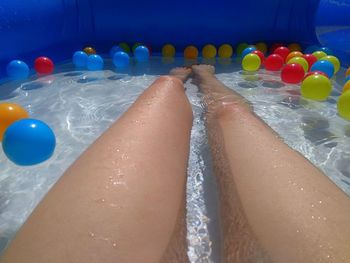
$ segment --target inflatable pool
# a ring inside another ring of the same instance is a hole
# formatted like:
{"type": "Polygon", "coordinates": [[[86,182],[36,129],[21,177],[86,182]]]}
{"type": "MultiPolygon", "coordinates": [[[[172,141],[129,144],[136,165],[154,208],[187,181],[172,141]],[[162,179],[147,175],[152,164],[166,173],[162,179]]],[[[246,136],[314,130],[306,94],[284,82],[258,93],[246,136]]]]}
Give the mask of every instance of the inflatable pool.
{"type": "MultiPolygon", "coordinates": [[[[20,166],[13,163],[0,150],[0,254],[5,248],[11,239],[38,203],[74,160],[126,110],[143,90],[158,76],[167,73],[171,68],[189,63],[183,57],[183,51],[189,44],[200,48],[209,43],[217,47],[228,42],[235,48],[232,60],[196,60],[215,64],[218,78],[229,87],[236,90],[252,102],[256,113],[269,125],[293,148],[300,152],[318,167],[345,192],[350,196],[350,122],[338,116],[336,104],[345,81],[344,75],[345,69],[350,66],[350,0],[268,1],[226,1],[210,2],[186,1],[166,2],[162,1],[62,0],[5,0],[0,3],[0,30],[2,37],[0,44],[0,103],[11,102],[21,105],[33,118],[40,119],[52,129],[55,135],[56,148],[51,158],[41,164],[32,166],[20,166]],[[287,44],[296,42],[305,48],[310,46],[327,47],[341,62],[341,69],[332,80],[333,91],[325,102],[312,101],[302,98],[299,93],[300,85],[285,84],[278,73],[262,69],[257,72],[244,72],[236,52],[238,43],[245,42],[255,44],[262,41],[271,44],[278,42],[287,44]],[[147,63],[134,63],[125,71],[117,71],[109,55],[111,47],[121,42],[133,43],[140,42],[152,49],[152,55],[147,63]],[[72,63],[72,55],[87,46],[93,46],[102,57],[104,62],[103,70],[89,70],[85,68],[76,68],[72,63]],[[7,64],[14,59],[25,61],[31,70],[29,77],[23,80],[8,79],[7,64]],[[35,73],[35,59],[41,56],[49,57],[55,64],[54,73],[41,76],[35,73]],[[176,57],[169,60],[161,57],[162,46],[170,42],[176,49],[176,57]]],[[[191,139],[187,192],[189,256],[192,262],[218,262],[219,240],[217,210],[217,196],[205,131],[201,99],[194,84],[187,83],[186,88],[195,116],[191,139]]]]}

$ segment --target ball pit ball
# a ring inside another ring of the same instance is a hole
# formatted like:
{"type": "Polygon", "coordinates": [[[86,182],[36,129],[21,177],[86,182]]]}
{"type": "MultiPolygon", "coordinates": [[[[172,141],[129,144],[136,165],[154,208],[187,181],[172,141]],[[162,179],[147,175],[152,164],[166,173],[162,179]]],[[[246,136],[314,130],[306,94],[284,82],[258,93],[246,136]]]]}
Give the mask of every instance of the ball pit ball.
{"type": "Polygon", "coordinates": [[[170,44],[167,44],[163,46],[162,51],[162,56],[165,57],[171,58],[175,56],[176,52],[175,48],[174,46],[170,44]]]}
{"type": "Polygon", "coordinates": [[[87,64],[87,69],[91,71],[102,70],[104,66],[104,62],[101,56],[94,54],[89,56],[88,55],[87,64]]]}
{"type": "Polygon", "coordinates": [[[287,47],[281,46],[279,47],[277,47],[274,51],[273,53],[276,54],[280,55],[284,60],[285,61],[287,56],[289,55],[290,51],[287,47]]]}
{"type": "Polygon", "coordinates": [[[303,55],[304,54],[298,51],[292,51],[294,52],[290,52],[285,59],[286,64],[291,58],[296,57],[302,57],[303,55]]]}
{"type": "Polygon", "coordinates": [[[256,50],[257,49],[253,46],[249,46],[243,50],[241,54],[242,59],[243,58],[247,55],[256,50]]]}
{"type": "Polygon", "coordinates": [[[318,50],[320,51],[323,51],[324,52],[328,55],[333,55],[333,51],[327,47],[322,47],[318,50]]]}
{"type": "Polygon", "coordinates": [[[240,43],[239,45],[238,43],[237,50],[237,55],[240,56],[242,55],[243,50],[249,46],[247,43],[240,43]]]}
{"type": "Polygon", "coordinates": [[[6,69],[8,77],[12,79],[26,79],[29,75],[29,70],[30,72],[28,65],[24,62],[20,60],[13,60],[9,63],[8,64],[6,69]]]}
{"type": "Polygon", "coordinates": [[[46,57],[38,57],[34,62],[34,67],[37,73],[40,74],[50,74],[53,72],[54,68],[54,64],[50,58],[46,57]]]}
{"type": "Polygon", "coordinates": [[[110,57],[113,58],[114,54],[120,51],[125,51],[118,45],[113,46],[110,50],[110,57]]]}
{"type": "Polygon", "coordinates": [[[281,77],[282,81],[286,83],[295,84],[299,83],[303,80],[305,73],[304,69],[300,64],[292,63],[293,64],[288,64],[284,66],[281,72],[281,77]]]}
{"type": "Polygon", "coordinates": [[[134,53],[137,47],[142,45],[142,43],[138,42],[134,43],[134,45],[132,47],[132,52],[134,53]]]}
{"type": "Polygon", "coordinates": [[[122,48],[124,52],[129,53],[127,54],[131,53],[131,50],[129,46],[126,42],[120,42],[118,46],[122,48]]]}
{"type": "Polygon", "coordinates": [[[256,50],[250,53],[258,55],[261,61],[261,63],[263,63],[265,58],[264,54],[260,50],[256,50]]]}
{"type": "Polygon", "coordinates": [[[343,93],[349,90],[350,90],[350,81],[348,80],[343,87],[342,92],[343,93]]]}
{"type": "Polygon", "coordinates": [[[204,46],[202,50],[202,57],[207,59],[211,59],[216,57],[217,51],[215,46],[211,44],[208,44],[204,46]]]}
{"type": "Polygon", "coordinates": [[[88,58],[88,56],[85,52],[81,51],[76,51],[73,55],[72,61],[73,59],[73,64],[77,67],[81,68],[86,67],[87,62],[88,58]]]}
{"type": "Polygon", "coordinates": [[[256,49],[260,51],[264,54],[266,54],[268,49],[267,44],[263,42],[259,42],[255,44],[256,49]]]}
{"type": "Polygon", "coordinates": [[[304,79],[301,85],[301,95],[306,98],[319,101],[323,101],[327,99],[331,92],[332,88],[330,80],[326,77],[322,75],[314,74],[304,79]]]}
{"type": "Polygon", "coordinates": [[[303,58],[308,62],[309,68],[310,70],[312,66],[318,59],[316,58],[318,57],[313,56],[315,55],[309,54],[306,54],[302,55],[302,57],[303,58]]]}
{"type": "Polygon", "coordinates": [[[187,59],[196,59],[198,56],[198,49],[194,46],[187,46],[184,51],[184,58],[187,59]]]}
{"type": "Polygon", "coordinates": [[[345,75],[346,77],[350,75],[350,67],[346,70],[345,75]]]}
{"type": "Polygon", "coordinates": [[[319,60],[326,60],[332,63],[334,67],[334,74],[338,72],[340,68],[340,62],[338,58],[334,56],[330,55],[328,56],[323,57],[319,60]]]}
{"type": "Polygon", "coordinates": [[[282,69],[284,62],[283,58],[280,55],[276,54],[272,54],[265,58],[264,65],[266,70],[273,71],[278,71],[282,69]]]}
{"type": "Polygon", "coordinates": [[[311,68],[311,71],[319,71],[324,72],[329,78],[333,78],[332,77],[334,73],[334,67],[332,63],[326,60],[320,60],[316,62],[315,62],[311,68]]]}
{"type": "Polygon", "coordinates": [[[29,165],[34,165],[42,162],[50,158],[54,151],[56,143],[55,136],[50,127],[42,121],[33,119],[22,119],[15,122],[8,127],[4,135],[2,145],[5,155],[13,162],[18,165],[26,166],[29,165]]]}
{"type": "Polygon", "coordinates": [[[302,50],[301,46],[297,43],[292,43],[288,45],[288,49],[292,52],[298,51],[299,52],[303,51],[302,50]]]}
{"type": "Polygon", "coordinates": [[[327,56],[327,54],[325,52],[321,51],[316,51],[311,54],[314,55],[318,60],[322,58],[323,57],[327,56]]]}
{"type": "Polygon", "coordinates": [[[347,76],[345,79],[346,82],[350,80],[350,76],[347,76]]]}
{"type": "Polygon", "coordinates": [[[17,104],[13,103],[0,103],[0,141],[2,141],[4,133],[9,126],[16,121],[20,120],[21,119],[28,118],[29,116],[28,112],[21,106],[17,104]]]}
{"type": "Polygon", "coordinates": [[[307,72],[309,68],[308,63],[304,58],[300,57],[293,57],[295,58],[291,58],[287,63],[288,64],[296,63],[301,65],[303,68],[305,72],[307,72]]]}
{"type": "Polygon", "coordinates": [[[312,75],[322,75],[328,78],[328,77],[324,72],[318,71],[311,71],[307,73],[304,77],[304,79],[312,75]]]}
{"type": "Polygon", "coordinates": [[[86,47],[82,50],[88,55],[96,54],[96,50],[92,47],[88,46],[89,47],[86,47]]]}
{"type": "Polygon", "coordinates": [[[270,48],[270,53],[272,53],[273,54],[276,48],[277,49],[279,47],[283,46],[283,43],[275,43],[271,45],[270,48]]]}
{"type": "Polygon", "coordinates": [[[343,118],[347,120],[350,120],[350,90],[349,90],[345,92],[339,97],[337,104],[337,107],[339,115],[343,118]]]}
{"type": "Polygon", "coordinates": [[[231,58],[231,57],[233,54],[233,49],[231,45],[227,44],[224,44],[220,46],[218,50],[218,56],[221,58],[228,59],[226,58],[231,58]]]}
{"type": "Polygon", "coordinates": [[[130,58],[128,54],[126,52],[122,51],[119,51],[115,53],[113,57],[113,62],[114,66],[118,69],[124,69],[128,67],[130,63],[130,58]]]}
{"type": "Polygon", "coordinates": [[[261,62],[261,61],[258,55],[249,53],[245,56],[242,61],[242,66],[245,71],[256,71],[260,68],[261,62]]]}
{"type": "Polygon", "coordinates": [[[140,45],[136,47],[134,51],[134,56],[137,62],[145,62],[149,60],[150,53],[147,47],[142,45],[140,45]]]}

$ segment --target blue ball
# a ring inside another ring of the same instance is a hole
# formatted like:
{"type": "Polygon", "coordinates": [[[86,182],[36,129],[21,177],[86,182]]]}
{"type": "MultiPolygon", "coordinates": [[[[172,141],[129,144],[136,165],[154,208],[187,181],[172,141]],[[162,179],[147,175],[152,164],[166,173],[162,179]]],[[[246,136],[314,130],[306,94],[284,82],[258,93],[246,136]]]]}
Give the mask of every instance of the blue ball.
{"type": "Polygon", "coordinates": [[[256,50],[256,48],[254,47],[248,47],[243,50],[241,55],[243,59],[246,55],[247,55],[256,50]]]}
{"type": "Polygon", "coordinates": [[[139,46],[135,49],[134,54],[136,61],[140,62],[144,62],[148,61],[149,57],[149,51],[147,47],[141,45],[139,46]]]}
{"type": "Polygon", "coordinates": [[[110,55],[113,59],[114,54],[120,51],[124,51],[121,47],[117,46],[113,46],[110,51],[110,55]]]}
{"type": "Polygon", "coordinates": [[[7,66],[7,74],[10,78],[15,79],[26,79],[29,75],[29,69],[28,65],[24,62],[19,60],[12,60],[7,66]]]}
{"type": "Polygon", "coordinates": [[[102,70],[104,65],[104,62],[101,56],[94,54],[92,55],[90,55],[87,60],[87,66],[88,70],[102,70]]]}
{"type": "Polygon", "coordinates": [[[38,164],[50,158],[54,151],[56,143],[55,135],[49,126],[40,120],[30,119],[23,119],[15,122],[7,128],[4,134],[2,145],[4,152],[9,159],[16,164],[25,166],[38,164]]]}
{"type": "Polygon", "coordinates": [[[77,67],[86,67],[88,56],[85,52],[81,51],[76,51],[73,56],[73,64],[77,67]]]}
{"type": "Polygon", "coordinates": [[[334,66],[331,62],[324,60],[320,60],[316,62],[312,65],[312,66],[310,70],[311,72],[314,71],[319,71],[323,72],[330,78],[333,76],[334,72],[334,66]]]}
{"type": "Polygon", "coordinates": [[[113,64],[114,64],[116,68],[118,68],[122,69],[128,67],[130,63],[130,59],[128,54],[122,51],[118,51],[120,52],[115,53],[113,57],[113,64]]]}
{"type": "Polygon", "coordinates": [[[311,54],[316,51],[320,49],[318,46],[314,45],[310,46],[308,46],[304,51],[305,54],[311,54]]]}
{"type": "Polygon", "coordinates": [[[322,47],[317,50],[325,52],[327,55],[333,55],[333,51],[330,49],[326,47],[322,47]]]}
{"type": "Polygon", "coordinates": [[[345,78],[345,82],[346,82],[350,80],[350,75],[345,78]]]}

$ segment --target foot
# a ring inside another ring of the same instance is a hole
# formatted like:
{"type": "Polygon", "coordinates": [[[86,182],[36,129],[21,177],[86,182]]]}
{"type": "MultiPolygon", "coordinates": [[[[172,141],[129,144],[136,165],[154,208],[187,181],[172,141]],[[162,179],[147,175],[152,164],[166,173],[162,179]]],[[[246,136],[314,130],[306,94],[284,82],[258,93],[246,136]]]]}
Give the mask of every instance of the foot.
{"type": "Polygon", "coordinates": [[[178,67],[173,69],[172,69],[169,74],[172,76],[179,78],[184,84],[187,81],[190,76],[192,72],[192,69],[190,68],[182,67],[178,67]]]}
{"type": "Polygon", "coordinates": [[[206,65],[202,64],[203,65],[194,65],[193,64],[192,69],[195,75],[200,75],[198,76],[207,75],[214,75],[215,71],[215,70],[214,66],[210,65],[206,65]]]}

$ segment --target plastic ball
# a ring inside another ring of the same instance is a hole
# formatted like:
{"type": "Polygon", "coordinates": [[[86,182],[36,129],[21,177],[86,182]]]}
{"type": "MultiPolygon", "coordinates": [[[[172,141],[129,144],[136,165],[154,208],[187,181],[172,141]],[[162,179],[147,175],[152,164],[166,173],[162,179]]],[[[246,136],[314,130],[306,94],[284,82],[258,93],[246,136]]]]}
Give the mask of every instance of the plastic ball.
{"type": "Polygon", "coordinates": [[[242,62],[242,66],[245,71],[256,71],[260,68],[261,62],[261,61],[258,55],[254,54],[248,54],[243,58],[242,62]]]}
{"type": "Polygon", "coordinates": [[[233,54],[233,49],[231,45],[227,44],[224,44],[220,46],[218,50],[218,56],[221,58],[231,58],[231,57],[233,54]]]}
{"type": "Polygon", "coordinates": [[[119,46],[113,46],[110,51],[110,57],[113,58],[114,54],[120,51],[125,51],[119,46]]]}
{"type": "Polygon", "coordinates": [[[174,57],[176,53],[175,47],[174,46],[170,44],[167,44],[163,46],[162,51],[162,56],[165,57],[174,57]]]}
{"type": "Polygon", "coordinates": [[[81,51],[76,51],[73,55],[73,64],[77,67],[86,67],[87,62],[88,58],[88,56],[85,52],[81,51]]]}
{"type": "Polygon", "coordinates": [[[236,51],[237,49],[237,55],[240,56],[242,55],[243,50],[249,46],[247,43],[242,43],[238,44],[236,51]]]}
{"type": "Polygon", "coordinates": [[[289,55],[290,51],[287,47],[281,46],[277,48],[276,48],[273,53],[276,54],[280,55],[284,60],[285,61],[287,56],[289,55]]]}
{"type": "Polygon", "coordinates": [[[285,59],[286,64],[291,58],[295,57],[299,57],[303,56],[303,53],[302,53],[298,51],[292,51],[294,52],[290,52],[285,59]]]}
{"type": "Polygon", "coordinates": [[[303,68],[300,64],[292,63],[293,64],[289,64],[285,65],[281,72],[281,78],[283,82],[294,84],[300,83],[302,81],[305,74],[305,72],[303,68]]]}
{"type": "Polygon", "coordinates": [[[302,50],[301,46],[297,43],[292,43],[288,45],[288,49],[292,52],[298,51],[299,52],[303,51],[302,50]]]}
{"type": "Polygon", "coordinates": [[[131,50],[129,46],[126,42],[120,42],[118,46],[122,48],[124,52],[129,53],[131,53],[131,50]]]}
{"type": "Polygon", "coordinates": [[[9,63],[8,64],[6,69],[7,71],[7,75],[12,79],[26,79],[29,75],[29,69],[28,65],[24,62],[20,60],[13,60],[9,63]]]}
{"type": "Polygon", "coordinates": [[[273,71],[278,71],[282,69],[284,62],[283,58],[280,55],[276,54],[272,54],[265,58],[264,65],[266,70],[273,71]]]}
{"type": "Polygon", "coordinates": [[[328,55],[333,55],[333,51],[330,49],[326,47],[323,47],[319,48],[319,51],[323,51],[324,52],[328,55]]]}
{"type": "Polygon", "coordinates": [[[92,47],[88,46],[89,47],[86,47],[82,50],[88,55],[96,54],[96,50],[92,47]]]}
{"type": "Polygon", "coordinates": [[[320,101],[326,100],[330,94],[332,89],[331,83],[329,79],[326,76],[314,74],[304,79],[301,86],[301,95],[306,98],[309,99],[320,101]]]}
{"type": "Polygon", "coordinates": [[[259,51],[260,50],[256,50],[250,53],[258,55],[261,61],[261,63],[263,63],[265,59],[263,52],[259,51]]]}
{"type": "Polygon", "coordinates": [[[216,57],[217,51],[215,46],[211,44],[208,44],[204,46],[202,50],[202,57],[204,58],[211,59],[215,57],[216,57]]]}
{"type": "Polygon", "coordinates": [[[307,54],[311,54],[316,51],[319,50],[319,47],[315,45],[310,45],[312,46],[308,46],[305,50],[304,53],[307,54]]]}
{"type": "Polygon", "coordinates": [[[350,81],[347,81],[343,87],[342,92],[343,93],[349,90],[350,90],[350,81]]]}
{"type": "Polygon", "coordinates": [[[196,59],[198,56],[198,49],[196,47],[192,46],[187,46],[184,51],[184,55],[185,59],[196,59]]]}
{"type": "Polygon", "coordinates": [[[350,76],[347,76],[345,79],[346,82],[350,80],[350,76]]]}
{"type": "Polygon", "coordinates": [[[53,72],[54,68],[54,64],[50,58],[46,57],[39,57],[35,60],[34,65],[34,67],[37,73],[42,74],[49,74],[53,72]]]}
{"type": "Polygon", "coordinates": [[[333,76],[334,72],[334,67],[332,63],[326,60],[320,60],[316,62],[315,62],[311,68],[311,71],[321,71],[325,73],[330,79],[333,76]]]}
{"type": "Polygon", "coordinates": [[[279,47],[283,46],[283,43],[275,43],[271,45],[270,48],[270,53],[274,53],[275,49],[277,49],[279,47]]]}
{"type": "Polygon", "coordinates": [[[144,46],[140,45],[136,47],[134,51],[134,56],[136,60],[136,61],[141,62],[145,62],[149,60],[149,56],[150,56],[148,48],[144,46]]]}
{"type": "Polygon", "coordinates": [[[346,70],[345,75],[346,77],[350,75],[350,67],[346,70]]]}
{"type": "Polygon", "coordinates": [[[23,119],[13,123],[5,132],[2,145],[4,152],[11,161],[18,165],[34,165],[43,162],[51,157],[55,148],[56,142],[54,133],[48,125],[41,121],[33,119],[23,119]]]}
{"type": "Polygon", "coordinates": [[[241,56],[243,58],[247,55],[256,50],[257,49],[253,46],[250,46],[246,48],[242,51],[241,56]]]}
{"type": "Polygon", "coordinates": [[[348,90],[341,95],[338,100],[337,105],[338,112],[341,117],[345,119],[350,120],[350,90],[348,90]]]}
{"type": "Polygon", "coordinates": [[[304,58],[300,57],[293,57],[295,58],[291,58],[287,63],[288,64],[296,63],[301,65],[303,68],[305,72],[307,72],[309,68],[308,63],[304,58]]]}
{"type": "Polygon", "coordinates": [[[113,57],[113,64],[114,64],[116,68],[123,69],[129,66],[130,62],[130,58],[128,54],[126,52],[122,51],[119,51],[115,53],[113,57]]]}
{"type": "Polygon", "coordinates": [[[309,54],[305,54],[301,56],[303,57],[301,58],[304,58],[308,63],[309,69],[311,69],[312,65],[318,60],[317,57],[313,56],[315,55],[309,54]]]}
{"type": "Polygon", "coordinates": [[[324,72],[318,71],[311,71],[307,73],[304,77],[304,79],[312,75],[322,75],[328,78],[328,77],[324,72]]]}
{"type": "Polygon", "coordinates": [[[87,69],[93,71],[98,70],[102,70],[104,66],[104,62],[101,56],[94,54],[89,56],[88,55],[87,64],[87,69]]]}
{"type": "Polygon", "coordinates": [[[327,56],[327,54],[325,52],[321,51],[316,51],[311,54],[314,55],[318,60],[322,58],[323,57],[327,56]]]}
{"type": "Polygon", "coordinates": [[[0,103],[0,141],[2,141],[4,133],[9,126],[16,121],[21,119],[28,118],[29,116],[28,112],[22,107],[20,105],[13,103],[0,103]]]}
{"type": "Polygon", "coordinates": [[[260,51],[264,54],[266,54],[266,53],[268,49],[267,44],[263,42],[259,42],[255,44],[256,49],[260,51]]]}
{"type": "Polygon", "coordinates": [[[334,74],[338,72],[340,68],[340,62],[338,58],[334,56],[330,56],[332,55],[324,57],[323,57],[319,60],[326,60],[332,63],[334,67],[334,74]]]}
{"type": "Polygon", "coordinates": [[[132,47],[132,52],[134,53],[137,47],[142,45],[142,43],[138,42],[136,42],[132,47]]]}

